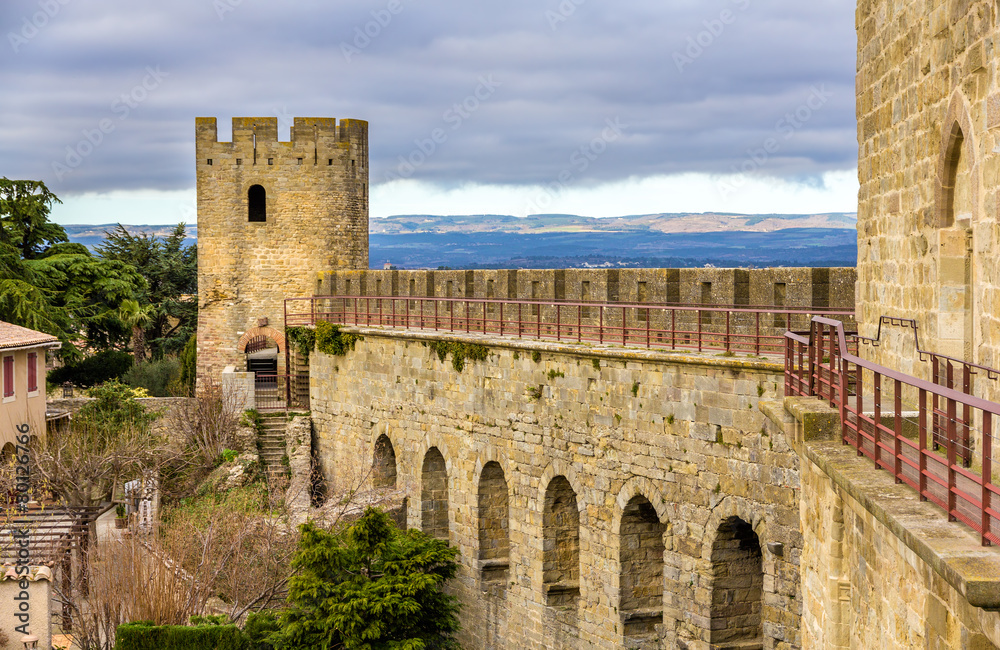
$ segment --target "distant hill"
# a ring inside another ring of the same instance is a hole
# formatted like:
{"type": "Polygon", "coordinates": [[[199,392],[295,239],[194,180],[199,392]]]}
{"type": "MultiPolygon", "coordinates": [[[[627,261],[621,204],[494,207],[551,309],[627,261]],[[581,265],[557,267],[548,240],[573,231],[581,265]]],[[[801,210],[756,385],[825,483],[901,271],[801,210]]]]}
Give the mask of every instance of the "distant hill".
{"type": "Polygon", "coordinates": [[[600,218],[555,214],[540,214],[521,218],[507,215],[466,215],[460,216],[400,215],[370,220],[370,233],[382,235],[424,233],[475,233],[496,232],[526,234],[554,233],[617,232],[699,233],[743,231],[748,232],[768,232],[790,228],[857,229],[857,213],[785,214],[685,213],[662,213],[658,214],[600,218]]]}
{"type": "MultiPolygon", "coordinates": [[[[506,215],[470,215],[460,216],[404,215],[370,219],[369,256],[371,268],[381,268],[386,261],[398,268],[531,268],[747,266],[855,266],[857,257],[856,213],[788,214],[765,214],[686,213],[627,216],[601,219],[571,215],[534,215],[523,218],[506,215]]],[[[72,241],[94,247],[116,224],[64,226],[72,241]]],[[[146,232],[166,236],[172,225],[128,225],[130,233],[146,232]]],[[[189,224],[187,243],[195,243],[198,227],[189,224]]]]}
{"type": "MultiPolygon", "coordinates": [[[[106,232],[114,230],[118,224],[112,223],[99,225],[87,224],[77,224],[63,225],[71,242],[83,244],[91,248],[99,244],[103,241],[106,232]]],[[[131,234],[135,235],[141,233],[155,234],[160,237],[169,236],[176,224],[169,225],[125,225],[126,230],[131,234]]],[[[190,245],[196,243],[197,233],[197,226],[193,224],[186,224],[186,230],[187,236],[184,243],[190,245]]]]}

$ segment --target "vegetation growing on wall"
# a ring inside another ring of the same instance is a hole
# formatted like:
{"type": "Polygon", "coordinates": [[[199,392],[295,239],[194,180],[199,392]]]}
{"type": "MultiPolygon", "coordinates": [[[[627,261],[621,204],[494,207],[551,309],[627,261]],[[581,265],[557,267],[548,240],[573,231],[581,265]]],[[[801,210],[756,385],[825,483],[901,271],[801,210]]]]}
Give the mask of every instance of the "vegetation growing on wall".
{"type": "Polygon", "coordinates": [[[316,325],[315,332],[316,349],[324,353],[343,357],[349,351],[353,351],[357,341],[364,340],[360,336],[342,331],[340,325],[320,320],[316,325]]]}
{"type": "Polygon", "coordinates": [[[286,328],[286,335],[289,345],[293,347],[304,359],[306,363],[308,363],[310,355],[316,344],[316,332],[313,328],[302,326],[296,326],[286,328]]]}
{"type": "Polygon", "coordinates": [[[440,361],[444,362],[449,354],[452,354],[452,363],[453,367],[457,372],[461,372],[464,368],[466,360],[481,361],[487,359],[489,354],[489,350],[486,346],[475,344],[446,341],[433,341],[428,344],[431,349],[436,352],[440,361]]]}

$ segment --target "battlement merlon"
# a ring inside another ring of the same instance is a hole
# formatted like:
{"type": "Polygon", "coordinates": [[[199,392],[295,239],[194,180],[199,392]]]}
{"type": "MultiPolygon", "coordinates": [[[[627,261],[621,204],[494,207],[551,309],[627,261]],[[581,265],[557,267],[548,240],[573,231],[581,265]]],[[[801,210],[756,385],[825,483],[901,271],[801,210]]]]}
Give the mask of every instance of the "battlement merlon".
{"type": "MultiPolygon", "coordinates": [[[[336,118],[309,118],[295,117],[291,131],[291,143],[326,141],[367,143],[368,121],[353,119],[342,119],[338,126],[336,118]]],[[[233,117],[232,122],[232,142],[229,144],[252,142],[256,133],[257,143],[278,142],[278,117],[233,117]]],[[[227,144],[218,141],[217,117],[196,117],[196,143],[201,144],[227,144]]]]}

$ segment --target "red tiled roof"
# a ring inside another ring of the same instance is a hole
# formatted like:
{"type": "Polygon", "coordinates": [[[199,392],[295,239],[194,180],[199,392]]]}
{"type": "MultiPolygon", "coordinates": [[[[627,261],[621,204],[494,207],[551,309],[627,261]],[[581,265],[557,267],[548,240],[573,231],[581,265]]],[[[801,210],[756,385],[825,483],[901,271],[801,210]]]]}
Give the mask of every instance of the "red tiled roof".
{"type": "Polygon", "coordinates": [[[59,343],[57,337],[2,321],[0,321],[0,349],[6,349],[41,346],[47,346],[59,343]]]}

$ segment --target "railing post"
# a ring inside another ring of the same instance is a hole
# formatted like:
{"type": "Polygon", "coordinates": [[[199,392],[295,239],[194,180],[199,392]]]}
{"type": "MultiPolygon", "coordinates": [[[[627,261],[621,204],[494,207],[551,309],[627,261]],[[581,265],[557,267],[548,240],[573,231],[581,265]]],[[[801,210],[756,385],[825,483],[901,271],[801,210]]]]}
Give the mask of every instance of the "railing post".
{"type": "Polygon", "coordinates": [[[902,398],[901,394],[902,388],[902,383],[898,378],[894,382],[894,453],[895,459],[894,466],[895,482],[898,484],[903,482],[902,477],[902,398]]]}
{"type": "Polygon", "coordinates": [[[622,345],[625,346],[627,345],[626,340],[626,325],[627,317],[626,308],[622,306],[622,345]]]}
{"type": "Polygon", "coordinates": [[[522,329],[523,329],[522,325],[523,321],[522,320],[523,316],[522,311],[522,303],[518,302],[518,339],[522,338],[522,329]]]}
{"type": "Polygon", "coordinates": [[[504,320],[503,309],[504,303],[500,301],[499,306],[499,328],[500,336],[503,336],[504,330],[503,331],[504,324],[504,320]]]}
{"type": "Polygon", "coordinates": [[[577,325],[578,343],[582,341],[582,306],[578,304],[577,309],[577,325]]]}
{"type": "Polygon", "coordinates": [[[947,501],[948,507],[948,521],[954,521],[958,520],[955,516],[956,506],[956,473],[954,468],[956,461],[956,446],[957,428],[956,424],[957,410],[957,405],[955,400],[947,398],[947,429],[948,497],[947,501]]]}
{"type": "MultiPolygon", "coordinates": [[[[761,340],[760,323],[760,313],[758,310],[755,314],[755,344],[754,348],[756,356],[760,354],[760,344],[761,340]]],[[[787,350],[787,344],[786,347],[787,350]]]]}
{"type": "Polygon", "coordinates": [[[989,538],[992,518],[989,513],[991,504],[992,466],[992,413],[988,411],[983,411],[983,429],[982,434],[983,440],[981,504],[982,508],[981,520],[982,540],[983,545],[992,545],[989,538]]]}
{"type": "Polygon", "coordinates": [[[556,311],[556,335],[557,341],[561,341],[561,331],[560,306],[557,302],[555,305],[556,311]]]}
{"type": "Polygon", "coordinates": [[[671,350],[676,350],[676,338],[677,334],[676,327],[676,309],[671,309],[671,350]]]}
{"type": "Polygon", "coordinates": [[[728,352],[730,351],[730,321],[731,311],[727,309],[726,316],[726,340],[725,351],[728,352]]]}
{"type": "MultiPolygon", "coordinates": [[[[873,450],[876,469],[882,469],[881,464],[881,447],[880,443],[881,431],[881,373],[874,373],[873,379],[874,385],[874,448],[873,450]]],[[[858,422],[860,432],[861,426],[860,412],[858,422]]]]}
{"type": "Polygon", "coordinates": [[[434,302],[434,328],[436,332],[438,329],[438,307],[439,303],[436,299],[434,302]]]}
{"type": "Polygon", "coordinates": [[[842,429],[841,434],[842,442],[847,443],[846,432],[849,426],[847,416],[847,407],[848,401],[847,386],[846,386],[848,371],[847,365],[848,363],[846,359],[841,358],[841,362],[840,385],[841,389],[840,394],[840,399],[837,404],[840,413],[840,417],[842,424],[842,429]]]}
{"type": "Polygon", "coordinates": [[[927,390],[920,387],[918,401],[918,438],[919,454],[918,458],[919,470],[919,478],[918,489],[920,501],[927,501],[927,448],[927,390]]]}
{"type": "Polygon", "coordinates": [[[599,312],[599,343],[603,344],[603,336],[604,332],[603,323],[603,319],[604,305],[601,305],[599,312]]]}
{"type": "MultiPolygon", "coordinates": [[[[970,437],[970,432],[972,421],[972,411],[970,405],[963,403],[962,434],[962,448],[963,466],[967,468],[971,466],[972,456],[970,437]]],[[[967,364],[963,364],[963,393],[972,396],[971,385],[971,367],[967,364]]]]}
{"type": "Polygon", "coordinates": [[[648,307],[645,308],[646,324],[646,347],[649,348],[650,346],[650,311],[648,307]]]}
{"type": "Polygon", "coordinates": [[[702,313],[701,309],[697,309],[697,329],[698,351],[701,352],[702,350],[702,313]]]}

